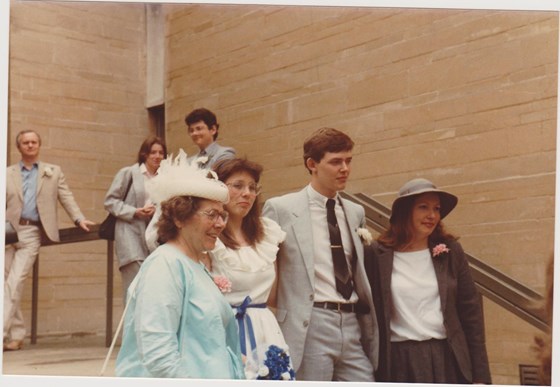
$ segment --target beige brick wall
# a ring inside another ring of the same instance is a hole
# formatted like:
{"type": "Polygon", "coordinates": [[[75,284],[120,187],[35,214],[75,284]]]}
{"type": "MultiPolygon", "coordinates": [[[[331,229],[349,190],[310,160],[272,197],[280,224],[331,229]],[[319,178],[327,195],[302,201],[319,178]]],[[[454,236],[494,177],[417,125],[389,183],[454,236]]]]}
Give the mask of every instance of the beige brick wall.
{"type": "MultiPolygon", "coordinates": [[[[556,13],[524,12],[211,5],[164,5],[166,134],[172,152],[183,146],[190,154],[195,150],[185,133],[184,115],[194,107],[205,106],[216,112],[221,124],[220,141],[265,166],[263,199],[298,189],[309,181],[301,159],[303,139],[321,125],[344,130],[356,140],[354,168],[348,192],[364,192],[389,205],[400,185],[414,176],[424,176],[460,196],[460,204],[446,222],[460,236],[465,249],[540,292],[543,288],[545,263],[553,243],[556,136],[558,17],[556,13]]],[[[43,136],[42,159],[62,165],[80,207],[89,218],[99,221],[104,218],[102,199],[117,169],[134,161],[139,144],[148,132],[146,105],[146,24],[144,4],[27,2],[11,0],[9,142],[20,129],[33,128],[43,136]]],[[[39,333],[104,332],[105,248],[103,241],[42,249],[41,253],[39,333]]],[[[534,363],[529,347],[536,330],[485,299],[488,345],[494,383],[518,384],[518,363],[534,363]]],[[[120,316],[120,279],[115,273],[115,315],[120,316]]],[[[30,283],[24,299],[24,312],[29,323],[30,283]]],[[[9,148],[9,162],[16,162],[19,155],[13,146],[9,148]]],[[[61,210],[62,227],[72,225],[61,210]]]]}
{"type": "MultiPolygon", "coordinates": [[[[144,4],[102,4],[11,1],[10,18],[9,127],[9,163],[17,162],[20,158],[14,143],[17,132],[24,129],[34,129],[42,136],[41,160],[61,165],[71,189],[81,209],[88,218],[99,222],[104,218],[103,201],[105,193],[118,169],[134,162],[140,143],[148,133],[147,115],[145,111],[145,23],[144,4]]],[[[45,247],[40,250],[39,335],[66,334],[73,332],[105,332],[106,243],[99,241],[71,245],[45,247]]],[[[30,326],[31,280],[26,285],[23,305],[26,324],[30,326]]],[[[117,270],[115,276],[115,315],[120,318],[121,306],[120,277],[117,270]]],[[[70,227],[73,223],[59,205],[60,227],[70,227]]]]}
{"type": "MultiPolygon", "coordinates": [[[[184,147],[190,152],[196,151],[186,136],[183,116],[194,107],[205,106],[217,113],[221,124],[220,141],[264,165],[264,198],[299,189],[309,180],[301,159],[303,138],[320,126],[332,126],[348,132],[356,142],[350,192],[364,192],[389,205],[399,187],[410,178],[424,176],[461,197],[459,205],[445,223],[459,236],[467,251],[539,291],[543,291],[545,263],[553,249],[557,95],[558,17],[556,13],[488,11],[231,6],[196,5],[167,7],[167,56],[166,125],[171,150],[184,147]]],[[[485,299],[488,346],[494,383],[519,383],[518,363],[535,363],[530,347],[535,329],[485,299]]]]}

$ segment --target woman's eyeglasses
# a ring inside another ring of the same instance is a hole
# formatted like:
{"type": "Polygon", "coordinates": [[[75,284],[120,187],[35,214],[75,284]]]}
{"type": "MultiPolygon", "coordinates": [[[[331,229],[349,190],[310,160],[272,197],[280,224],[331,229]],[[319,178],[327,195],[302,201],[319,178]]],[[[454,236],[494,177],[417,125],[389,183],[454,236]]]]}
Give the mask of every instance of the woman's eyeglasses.
{"type": "Polygon", "coordinates": [[[208,219],[214,223],[216,223],[219,217],[224,221],[222,222],[227,223],[229,217],[229,213],[226,211],[210,210],[206,210],[208,211],[200,211],[197,213],[205,215],[208,219]]]}
{"type": "Polygon", "coordinates": [[[238,193],[246,192],[244,190],[248,189],[250,194],[254,195],[258,195],[261,191],[261,186],[255,183],[247,184],[241,181],[236,181],[234,182],[225,184],[228,186],[238,193]]]}

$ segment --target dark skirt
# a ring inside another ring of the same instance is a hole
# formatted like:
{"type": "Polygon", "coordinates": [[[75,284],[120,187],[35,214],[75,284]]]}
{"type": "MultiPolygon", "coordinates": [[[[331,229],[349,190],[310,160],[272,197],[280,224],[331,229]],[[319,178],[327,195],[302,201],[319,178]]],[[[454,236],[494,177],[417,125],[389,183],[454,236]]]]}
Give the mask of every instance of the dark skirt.
{"type": "Polygon", "coordinates": [[[458,366],[453,353],[446,339],[441,340],[431,339],[432,340],[420,341],[391,342],[391,373],[390,382],[413,383],[437,383],[460,384],[467,384],[458,366]]]}

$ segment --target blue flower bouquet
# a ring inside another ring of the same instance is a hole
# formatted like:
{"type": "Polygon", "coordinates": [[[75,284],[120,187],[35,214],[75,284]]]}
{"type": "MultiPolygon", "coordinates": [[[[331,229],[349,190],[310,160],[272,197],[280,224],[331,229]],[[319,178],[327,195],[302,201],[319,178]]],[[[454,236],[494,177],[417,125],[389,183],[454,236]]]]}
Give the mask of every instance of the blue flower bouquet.
{"type": "Polygon", "coordinates": [[[274,345],[270,345],[265,354],[266,357],[263,364],[259,367],[258,372],[257,380],[295,380],[295,373],[292,367],[289,355],[282,349],[274,345]]]}

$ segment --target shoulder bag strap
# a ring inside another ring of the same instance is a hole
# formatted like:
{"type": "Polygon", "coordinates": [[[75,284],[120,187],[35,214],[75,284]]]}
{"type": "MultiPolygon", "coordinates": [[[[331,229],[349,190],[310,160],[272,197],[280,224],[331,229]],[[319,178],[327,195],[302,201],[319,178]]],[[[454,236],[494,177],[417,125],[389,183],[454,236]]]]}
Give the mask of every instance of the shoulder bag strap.
{"type": "Polygon", "coordinates": [[[128,194],[131,187],[133,178],[132,177],[132,173],[131,171],[130,179],[128,183],[128,185],[124,195],[123,200],[124,202],[126,199],[128,194]]]}

